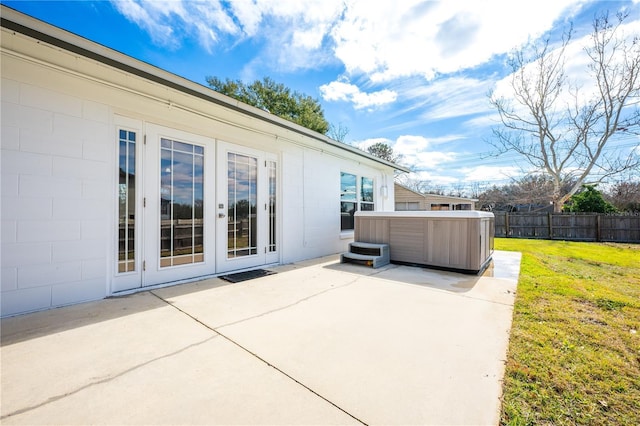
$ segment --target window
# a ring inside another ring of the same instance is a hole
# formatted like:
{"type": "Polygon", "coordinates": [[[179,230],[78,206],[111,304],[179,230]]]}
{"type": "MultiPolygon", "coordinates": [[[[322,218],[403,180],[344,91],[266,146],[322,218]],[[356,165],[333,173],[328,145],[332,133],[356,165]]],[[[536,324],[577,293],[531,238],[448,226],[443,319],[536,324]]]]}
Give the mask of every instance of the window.
{"type": "Polygon", "coordinates": [[[418,202],[397,202],[395,205],[395,210],[398,211],[416,211],[420,210],[420,203],[418,202]]]}
{"type": "Polygon", "coordinates": [[[364,177],[361,178],[360,193],[360,207],[362,211],[374,211],[374,198],[373,196],[374,192],[374,188],[373,179],[364,177]]]}
{"type": "Polygon", "coordinates": [[[375,206],[374,199],[374,183],[373,179],[365,177],[358,179],[357,175],[341,172],[340,204],[341,220],[341,231],[353,230],[355,222],[354,217],[355,212],[359,210],[366,211],[373,211],[375,206]]]}
{"type": "Polygon", "coordinates": [[[434,211],[439,211],[450,210],[450,208],[449,204],[431,204],[431,210],[434,211]]]}
{"type": "Polygon", "coordinates": [[[354,215],[357,208],[356,190],[357,182],[357,177],[358,176],[342,172],[341,175],[340,209],[341,213],[341,230],[349,230],[354,229],[354,215]]]}

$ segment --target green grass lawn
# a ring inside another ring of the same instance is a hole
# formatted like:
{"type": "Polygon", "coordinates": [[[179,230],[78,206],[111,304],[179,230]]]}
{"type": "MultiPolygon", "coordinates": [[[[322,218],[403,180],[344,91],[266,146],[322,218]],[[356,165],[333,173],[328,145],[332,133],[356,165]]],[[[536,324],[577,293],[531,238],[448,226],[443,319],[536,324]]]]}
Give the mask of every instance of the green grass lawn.
{"type": "Polygon", "coordinates": [[[640,425],[640,245],[572,242],[499,238],[494,241],[496,250],[523,252],[504,381],[501,423],[507,425],[640,425]]]}

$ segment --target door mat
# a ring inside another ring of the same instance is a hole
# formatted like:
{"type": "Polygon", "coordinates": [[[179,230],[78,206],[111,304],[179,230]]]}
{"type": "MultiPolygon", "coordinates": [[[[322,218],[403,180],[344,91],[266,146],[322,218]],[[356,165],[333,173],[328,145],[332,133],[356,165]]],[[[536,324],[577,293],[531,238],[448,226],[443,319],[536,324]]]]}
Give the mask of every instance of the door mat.
{"type": "Polygon", "coordinates": [[[219,278],[227,281],[232,283],[236,283],[257,278],[262,277],[269,275],[276,274],[276,272],[262,269],[253,270],[221,276],[219,278]]]}

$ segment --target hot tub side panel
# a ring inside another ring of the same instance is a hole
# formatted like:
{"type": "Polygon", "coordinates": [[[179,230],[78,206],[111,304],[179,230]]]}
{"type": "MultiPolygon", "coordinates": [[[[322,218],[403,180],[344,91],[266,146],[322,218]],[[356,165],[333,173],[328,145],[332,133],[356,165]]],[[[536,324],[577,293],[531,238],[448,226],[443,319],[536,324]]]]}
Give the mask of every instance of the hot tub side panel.
{"type": "Polygon", "coordinates": [[[427,223],[423,221],[417,221],[410,218],[395,218],[389,220],[389,235],[390,257],[391,261],[422,264],[426,263],[426,259],[425,255],[428,251],[427,243],[429,242],[427,223]]]}
{"type": "Polygon", "coordinates": [[[471,248],[469,243],[471,228],[475,228],[474,223],[466,219],[433,219],[429,218],[424,220],[428,230],[427,249],[425,255],[427,265],[452,268],[453,269],[474,269],[471,256],[471,248]]]}
{"type": "Polygon", "coordinates": [[[354,241],[366,242],[379,244],[380,243],[389,243],[390,239],[389,220],[388,218],[358,217],[356,217],[354,233],[354,241]]]}

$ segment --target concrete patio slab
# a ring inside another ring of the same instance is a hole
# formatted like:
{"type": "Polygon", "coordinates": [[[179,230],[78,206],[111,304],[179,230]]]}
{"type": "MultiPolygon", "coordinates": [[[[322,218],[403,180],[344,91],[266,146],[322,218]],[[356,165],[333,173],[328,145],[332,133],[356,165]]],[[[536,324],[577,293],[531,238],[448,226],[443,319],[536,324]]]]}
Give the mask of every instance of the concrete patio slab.
{"type": "Polygon", "coordinates": [[[485,424],[498,424],[501,385],[520,261],[519,253],[495,252],[492,268],[479,277],[391,264],[381,269],[338,263],[338,256],[272,268],[277,274],[236,284],[212,279],[2,320],[2,380],[1,419],[3,424],[485,424]]]}

